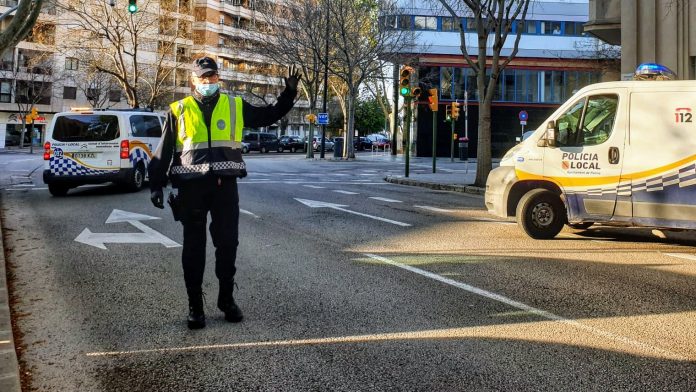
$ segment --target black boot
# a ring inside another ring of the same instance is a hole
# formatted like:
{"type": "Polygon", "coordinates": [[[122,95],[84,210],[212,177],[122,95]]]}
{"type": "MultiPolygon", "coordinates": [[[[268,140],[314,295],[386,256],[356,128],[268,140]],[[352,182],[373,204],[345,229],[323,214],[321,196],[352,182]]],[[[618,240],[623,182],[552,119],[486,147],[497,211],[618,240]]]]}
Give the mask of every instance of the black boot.
{"type": "Polygon", "coordinates": [[[243,320],[243,315],[241,310],[234,301],[233,292],[234,281],[225,282],[220,281],[220,288],[217,305],[220,310],[225,313],[225,319],[226,321],[235,323],[243,320]]]}
{"type": "Polygon", "coordinates": [[[204,310],[203,295],[202,291],[188,291],[189,311],[188,318],[187,320],[189,329],[200,329],[206,326],[204,310]]]}

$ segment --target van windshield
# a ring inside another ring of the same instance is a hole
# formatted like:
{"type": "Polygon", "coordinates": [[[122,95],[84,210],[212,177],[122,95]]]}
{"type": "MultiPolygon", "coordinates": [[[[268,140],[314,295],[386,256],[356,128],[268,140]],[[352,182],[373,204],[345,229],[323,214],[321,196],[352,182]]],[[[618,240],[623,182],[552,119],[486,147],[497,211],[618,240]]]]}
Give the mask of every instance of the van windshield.
{"type": "Polygon", "coordinates": [[[52,138],[57,141],[65,142],[76,141],[109,141],[119,138],[118,118],[114,115],[82,115],[76,114],[72,115],[59,116],[56,120],[53,131],[52,138]]]}

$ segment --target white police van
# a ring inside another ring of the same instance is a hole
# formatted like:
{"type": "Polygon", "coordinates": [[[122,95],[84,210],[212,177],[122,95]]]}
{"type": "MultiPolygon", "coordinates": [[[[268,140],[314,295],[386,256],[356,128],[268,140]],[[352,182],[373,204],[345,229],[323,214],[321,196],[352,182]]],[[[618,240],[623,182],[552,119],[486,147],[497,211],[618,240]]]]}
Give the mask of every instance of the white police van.
{"type": "Polygon", "coordinates": [[[144,185],[147,174],[147,166],[160,139],[164,117],[151,111],[135,109],[123,110],[78,108],[67,112],[62,112],[55,115],[47,131],[43,157],[45,162],[43,174],[43,180],[52,196],[65,196],[69,189],[85,184],[93,184],[111,182],[122,184],[134,191],[140,190],[144,185]]]}
{"type": "MultiPolygon", "coordinates": [[[[565,224],[583,230],[597,223],[619,226],[635,226],[665,229],[696,229],[696,117],[696,80],[659,81],[660,77],[651,79],[593,84],[582,89],[559,108],[527,139],[510,150],[488,177],[484,201],[490,213],[502,217],[515,216],[522,229],[532,238],[547,239],[556,236],[565,224]]],[[[639,71],[658,76],[672,72],[665,67],[652,64],[641,64],[639,71]]]]}

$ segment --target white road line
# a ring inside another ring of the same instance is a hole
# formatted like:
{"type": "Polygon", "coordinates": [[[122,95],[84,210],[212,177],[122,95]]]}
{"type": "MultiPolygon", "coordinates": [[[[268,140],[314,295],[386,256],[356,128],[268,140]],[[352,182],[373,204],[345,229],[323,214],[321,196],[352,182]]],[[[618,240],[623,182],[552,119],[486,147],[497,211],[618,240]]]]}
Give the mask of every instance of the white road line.
{"type": "Polygon", "coordinates": [[[392,199],[380,197],[368,197],[371,199],[387,202],[397,203],[401,203],[403,201],[392,199]]]}
{"type": "Polygon", "coordinates": [[[495,219],[489,218],[484,218],[470,217],[467,219],[475,220],[473,221],[487,222],[500,224],[509,225],[516,225],[516,223],[515,222],[501,221],[495,219]]]}
{"type": "Polygon", "coordinates": [[[675,253],[661,253],[667,256],[695,261],[696,261],[696,255],[689,254],[675,253]]]}
{"type": "Polygon", "coordinates": [[[316,189],[324,189],[326,188],[322,186],[310,185],[302,185],[305,187],[316,189]]]}
{"type": "Polygon", "coordinates": [[[451,210],[443,209],[435,207],[419,205],[414,205],[414,207],[423,209],[436,212],[443,212],[445,213],[450,212],[454,212],[451,210]]]}
{"type": "Polygon", "coordinates": [[[333,192],[340,193],[348,195],[356,195],[360,193],[354,192],[353,192],[342,190],[333,190],[333,192]]]}
{"type": "Polygon", "coordinates": [[[368,257],[391,265],[449,285],[486,298],[499,302],[523,311],[534,314],[543,318],[572,326],[590,333],[594,335],[603,337],[651,352],[670,357],[677,360],[684,361],[691,360],[680,354],[626,337],[612,332],[596,328],[571,319],[565,318],[544,310],[532,307],[499,294],[485,290],[408,265],[400,263],[378,255],[372,254],[364,254],[368,257]]]}
{"type": "Polygon", "coordinates": [[[16,185],[12,185],[12,187],[35,187],[35,185],[33,184],[14,184],[16,185]]]}
{"type": "Polygon", "coordinates": [[[258,219],[260,217],[251,212],[247,210],[243,209],[240,208],[240,213],[246,214],[258,219]]]}
{"type": "Polygon", "coordinates": [[[48,187],[41,187],[39,188],[34,188],[30,189],[33,191],[42,190],[48,190],[48,187]]]}

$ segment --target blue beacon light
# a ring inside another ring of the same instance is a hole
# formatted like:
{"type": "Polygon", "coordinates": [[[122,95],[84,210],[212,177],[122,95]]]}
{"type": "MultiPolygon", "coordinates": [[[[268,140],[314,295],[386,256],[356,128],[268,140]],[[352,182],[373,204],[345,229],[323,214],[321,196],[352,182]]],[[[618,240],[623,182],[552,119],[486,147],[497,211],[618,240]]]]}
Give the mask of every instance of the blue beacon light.
{"type": "Polygon", "coordinates": [[[676,74],[671,70],[667,67],[663,65],[655,63],[641,63],[636,69],[634,73],[634,80],[676,80],[676,74]]]}

